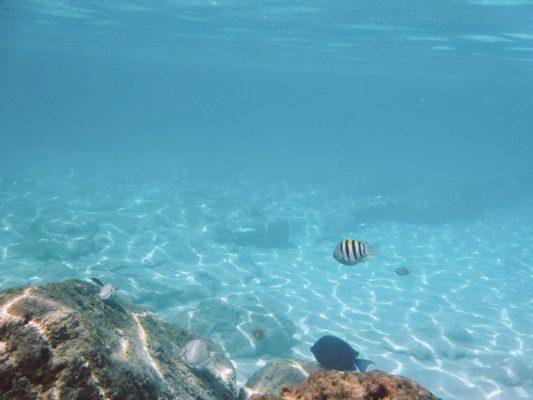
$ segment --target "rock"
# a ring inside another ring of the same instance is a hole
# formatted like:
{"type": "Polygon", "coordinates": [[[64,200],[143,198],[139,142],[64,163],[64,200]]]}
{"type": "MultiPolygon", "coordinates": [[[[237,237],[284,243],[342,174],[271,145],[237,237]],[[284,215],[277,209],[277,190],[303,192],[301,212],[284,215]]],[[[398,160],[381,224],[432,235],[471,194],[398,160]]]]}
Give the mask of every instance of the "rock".
{"type": "Polygon", "coordinates": [[[444,335],[449,339],[459,345],[463,345],[472,343],[474,339],[472,335],[468,331],[461,327],[453,326],[454,327],[449,327],[444,331],[444,335]]]}
{"type": "Polygon", "coordinates": [[[313,361],[309,361],[290,359],[277,359],[269,362],[250,377],[245,385],[247,392],[278,396],[282,387],[286,387],[291,388],[307,379],[310,373],[320,368],[319,364],[313,361]]]}
{"type": "Polygon", "coordinates": [[[127,300],[132,303],[147,310],[156,310],[161,315],[168,315],[174,313],[174,309],[176,305],[183,306],[184,304],[196,302],[208,299],[214,297],[217,293],[220,286],[220,280],[210,273],[203,271],[198,271],[193,273],[177,277],[164,277],[160,278],[156,281],[150,278],[148,274],[144,275],[138,274],[137,276],[133,275],[121,285],[121,289],[124,289],[123,298],[127,295],[127,300]]]}
{"type": "Polygon", "coordinates": [[[492,365],[488,362],[485,363],[489,367],[478,372],[489,377],[499,383],[508,387],[522,387],[533,386],[533,367],[525,361],[513,357],[505,358],[502,357],[496,365],[492,365]]]}
{"type": "Polygon", "coordinates": [[[73,261],[99,252],[108,244],[108,240],[99,226],[95,223],[76,216],[66,220],[62,219],[61,210],[45,209],[43,214],[27,223],[21,223],[20,232],[24,238],[18,246],[14,246],[13,250],[14,254],[24,257],[30,256],[39,261],[73,261]]]}
{"type": "Polygon", "coordinates": [[[287,388],[281,390],[281,397],[262,395],[253,395],[249,400],[270,400],[283,399],[294,400],[298,399],[313,400],[333,400],[337,399],[350,400],[439,400],[435,396],[415,382],[401,376],[391,375],[381,371],[373,371],[364,373],[350,372],[343,372],[318,370],[312,373],[306,382],[302,383],[291,389],[287,388]]]}
{"type": "MultiPolygon", "coordinates": [[[[293,346],[298,342],[293,338],[297,326],[283,314],[249,303],[241,298],[242,304],[237,305],[217,299],[210,299],[201,302],[191,308],[183,310],[172,317],[178,325],[191,329],[203,336],[208,337],[220,342],[231,357],[255,357],[266,355],[280,357],[291,356],[293,346]],[[259,327],[265,330],[265,338],[261,340],[255,340],[252,335],[252,331],[259,327]]],[[[255,297],[249,301],[257,302],[255,297]]]]}
{"type": "Polygon", "coordinates": [[[240,271],[241,278],[244,283],[247,283],[253,280],[261,281],[264,276],[264,272],[262,267],[256,264],[250,255],[243,252],[239,252],[235,264],[240,271]]]}
{"type": "Polygon", "coordinates": [[[103,302],[98,296],[99,287],[83,281],[71,280],[66,282],[39,287],[21,287],[0,293],[0,399],[117,399],[203,399],[208,400],[235,399],[237,395],[234,370],[231,362],[220,353],[204,372],[195,371],[182,362],[179,356],[181,348],[195,336],[157,318],[153,315],[123,304],[119,300],[103,302]]]}
{"type": "Polygon", "coordinates": [[[225,244],[229,243],[233,243],[239,246],[249,246],[273,249],[282,248],[286,248],[290,246],[290,228],[289,223],[285,220],[277,220],[273,221],[260,223],[255,223],[248,227],[243,227],[234,229],[230,229],[224,226],[216,229],[214,241],[225,244]]]}

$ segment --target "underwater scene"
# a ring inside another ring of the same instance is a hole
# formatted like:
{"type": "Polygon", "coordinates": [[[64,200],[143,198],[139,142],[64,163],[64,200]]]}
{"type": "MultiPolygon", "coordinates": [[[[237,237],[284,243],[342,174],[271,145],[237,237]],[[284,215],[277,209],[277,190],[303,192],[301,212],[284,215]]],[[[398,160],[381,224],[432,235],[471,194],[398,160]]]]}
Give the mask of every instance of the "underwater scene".
{"type": "MultiPolygon", "coordinates": [[[[316,360],[312,348],[323,336],[339,337],[370,363],[363,368],[408,377],[443,399],[533,399],[533,0],[348,1],[332,0],[0,0],[0,291],[74,279],[102,283],[102,300],[112,296],[215,343],[233,364],[239,386],[273,358],[316,360]]],[[[0,305],[0,321],[11,313],[0,305]]]]}

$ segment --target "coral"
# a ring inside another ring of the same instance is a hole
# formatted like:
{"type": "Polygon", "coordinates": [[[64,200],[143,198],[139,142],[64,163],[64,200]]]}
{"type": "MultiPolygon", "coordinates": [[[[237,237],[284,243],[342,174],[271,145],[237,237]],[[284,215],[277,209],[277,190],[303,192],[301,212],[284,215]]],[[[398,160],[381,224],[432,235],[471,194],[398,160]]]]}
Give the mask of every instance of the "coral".
{"type": "Polygon", "coordinates": [[[283,388],[279,397],[264,395],[253,395],[249,400],[275,400],[279,399],[296,400],[437,400],[438,398],[412,380],[399,376],[392,375],[379,371],[373,371],[364,373],[350,372],[343,372],[319,370],[311,373],[307,381],[292,388],[283,388]]]}

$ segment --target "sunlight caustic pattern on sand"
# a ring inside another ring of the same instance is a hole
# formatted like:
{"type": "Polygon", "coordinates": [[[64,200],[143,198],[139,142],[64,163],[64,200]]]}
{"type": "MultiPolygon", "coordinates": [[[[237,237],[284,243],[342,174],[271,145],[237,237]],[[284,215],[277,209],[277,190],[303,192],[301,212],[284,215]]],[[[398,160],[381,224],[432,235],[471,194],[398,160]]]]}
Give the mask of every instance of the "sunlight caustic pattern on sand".
{"type": "MultiPolygon", "coordinates": [[[[13,273],[0,275],[0,288],[77,278],[95,277],[119,287],[118,295],[177,324],[220,343],[235,363],[240,383],[272,356],[312,357],[308,348],[323,334],[335,334],[349,341],[364,357],[376,362],[376,368],[410,377],[445,398],[512,399],[528,397],[533,389],[532,370],[531,300],[521,294],[530,292],[532,247],[531,208],[521,203],[505,205],[490,192],[477,198],[465,192],[470,202],[477,202],[475,212],[455,200],[466,185],[455,181],[441,182],[445,190],[422,185],[419,180],[369,185],[363,181],[341,191],[331,179],[319,180],[311,174],[287,174],[282,181],[276,173],[244,177],[237,170],[211,175],[189,171],[148,179],[122,178],[121,172],[87,175],[80,169],[77,183],[45,172],[22,171],[3,181],[0,202],[3,210],[0,267],[13,273]],[[340,265],[330,256],[337,241],[348,236],[373,244],[375,255],[367,262],[348,267],[340,265]],[[393,270],[402,264],[408,267],[412,274],[400,278],[393,270]],[[257,341],[251,333],[259,327],[265,330],[265,338],[257,341]]],[[[162,374],[149,354],[139,318],[135,316],[148,363],[161,378],[162,374]]],[[[9,318],[9,303],[0,308],[0,318],[9,318]]],[[[129,344],[122,343],[125,353],[129,344]]]]}

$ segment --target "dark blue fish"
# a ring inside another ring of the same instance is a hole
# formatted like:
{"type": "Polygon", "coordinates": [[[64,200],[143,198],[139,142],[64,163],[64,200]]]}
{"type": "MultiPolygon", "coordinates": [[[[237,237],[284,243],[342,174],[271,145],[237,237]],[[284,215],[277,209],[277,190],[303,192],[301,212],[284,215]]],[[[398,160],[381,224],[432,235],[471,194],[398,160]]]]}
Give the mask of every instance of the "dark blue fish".
{"type": "Polygon", "coordinates": [[[237,400],[247,400],[248,396],[246,389],[245,389],[241,387],[238,394],[237,400]]]}
{"type": "Polygon", "coordinates": [[[368,366],[373,363],[372,361],[360,359],[357,358],[359,353],[352,348],[346,341],[334,336],[328,335],[321,338],[310,348],[315,358],[324,368],[342,371],[353,371],[358,370],[365,372],[368,366]]]}

